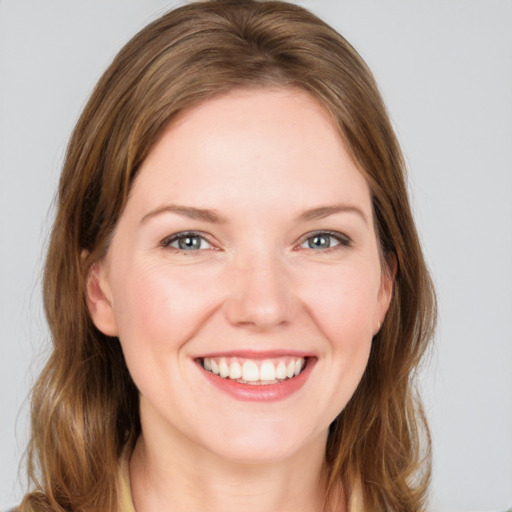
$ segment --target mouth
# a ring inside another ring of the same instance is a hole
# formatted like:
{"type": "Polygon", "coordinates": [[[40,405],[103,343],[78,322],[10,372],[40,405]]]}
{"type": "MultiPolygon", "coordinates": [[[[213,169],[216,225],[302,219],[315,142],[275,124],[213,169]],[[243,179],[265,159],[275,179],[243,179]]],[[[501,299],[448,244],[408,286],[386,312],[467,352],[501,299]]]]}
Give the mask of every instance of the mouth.
{"type": "Polygon", "coordinates": [[[196,360],[199,365],[207,372],[226,380],[246,385],[259,386],[265,386],[279,384],[299,376],[306,368],[311,358],[286,355],[285,356],[262,359],[258,359],[238,357],[201,357],[196,360]]]}
{"type": "Polygon", "coordinates": [[[305,353],[276,351],[256,352],[244,350],[230,353],[204,354],[194,359],[199,370],[210,384],[218,390],[237,400],[263,403],[284,400],[297,394],[306,385],[318,360],[316,356],[305,353]]]}

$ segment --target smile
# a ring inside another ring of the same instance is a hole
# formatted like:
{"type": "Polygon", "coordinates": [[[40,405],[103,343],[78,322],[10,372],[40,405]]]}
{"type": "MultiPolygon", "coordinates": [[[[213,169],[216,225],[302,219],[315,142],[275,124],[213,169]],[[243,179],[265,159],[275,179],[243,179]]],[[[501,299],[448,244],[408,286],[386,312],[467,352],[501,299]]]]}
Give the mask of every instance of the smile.
{"type": "Polygon", "coordinates": [[[198,360],[204,369],[209,372],[224,379],[228,379],[242,384],[255,385],[270,385],[280,383],[297,376],[303,371],[306,365],[306,357],[301,357],[286,356],[269,359],[248,359],[236,357],[205,357],[198,360]]]}

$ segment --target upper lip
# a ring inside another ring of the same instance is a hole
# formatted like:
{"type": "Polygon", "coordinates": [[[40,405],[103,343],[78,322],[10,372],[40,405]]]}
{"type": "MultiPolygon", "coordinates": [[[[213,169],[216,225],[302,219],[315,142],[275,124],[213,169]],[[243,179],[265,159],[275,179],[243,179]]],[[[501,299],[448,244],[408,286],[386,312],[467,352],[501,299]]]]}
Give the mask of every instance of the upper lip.
{"type": "Polygon", "coordinates": [[[256,360],[263,359],[269,359],[286,356],[307,358],[314,357],[312,352],[307,351],[284,349],[280,349],[260,351],[242,349],[237,350],[227,350],[206,352],[194,357],[193,359],[226,357],[237,357],[245,359],[252,359],[256,360]]]}

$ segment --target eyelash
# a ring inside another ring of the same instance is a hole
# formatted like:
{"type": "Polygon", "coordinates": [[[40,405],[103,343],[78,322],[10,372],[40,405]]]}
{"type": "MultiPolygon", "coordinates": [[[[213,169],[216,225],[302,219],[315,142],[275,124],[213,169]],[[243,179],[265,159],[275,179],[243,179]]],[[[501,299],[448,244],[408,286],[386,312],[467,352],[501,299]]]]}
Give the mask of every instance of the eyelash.
{"type": "MultiPolygon", "coordinates": [[[[339,232],[333,231],[319,231],[315,232],[309,233],[302,238],[297,247],[298,248],[303,248],[308,250],[317,251],[317,249],[310,247],[301,247],[310,240],[316,237],[319,238],[328,237],[332,240],[333,239],[337,242],[335,245],[318,249],[324,252],[330,252],[343,247],[352,247],[352,240],[347,236],[339,232]]],[[[200,238],[200,243],[205,242],[211,246],[206,249],[216,249],[211,242],[209,242],[206,236],[199,232],[191,231],[186,232],[180,232],[165,238],[160,244],[164,248],[169,248],[181,253],[191,253],[203,250],[200,246],[197,250],[189,249],[189,250],[178,247],[173,247],[172,244],[177,243],[181,240],[188,238],[200,238]]]]}

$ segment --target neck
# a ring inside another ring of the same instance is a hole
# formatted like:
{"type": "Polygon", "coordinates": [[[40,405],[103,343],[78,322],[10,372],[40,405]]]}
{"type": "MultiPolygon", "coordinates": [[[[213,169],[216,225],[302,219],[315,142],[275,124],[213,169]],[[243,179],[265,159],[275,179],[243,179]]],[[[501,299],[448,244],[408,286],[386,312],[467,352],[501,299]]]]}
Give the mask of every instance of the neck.
{"type": "Polygon", "coordinates": [[[207,510],[211,512],[289,512],[322,512],[325,494],[325,482],[323,470],[326,435],[322,435],[293,455],[280,460],[254,464],[250,464],[224,459],[187,440],[168,436],[158,439],[142,435],[138,441],[130,462],[130,471],[133,499],[137,512],[147,512],[172,510],[176,512],[197,512],[207,510]]]}

